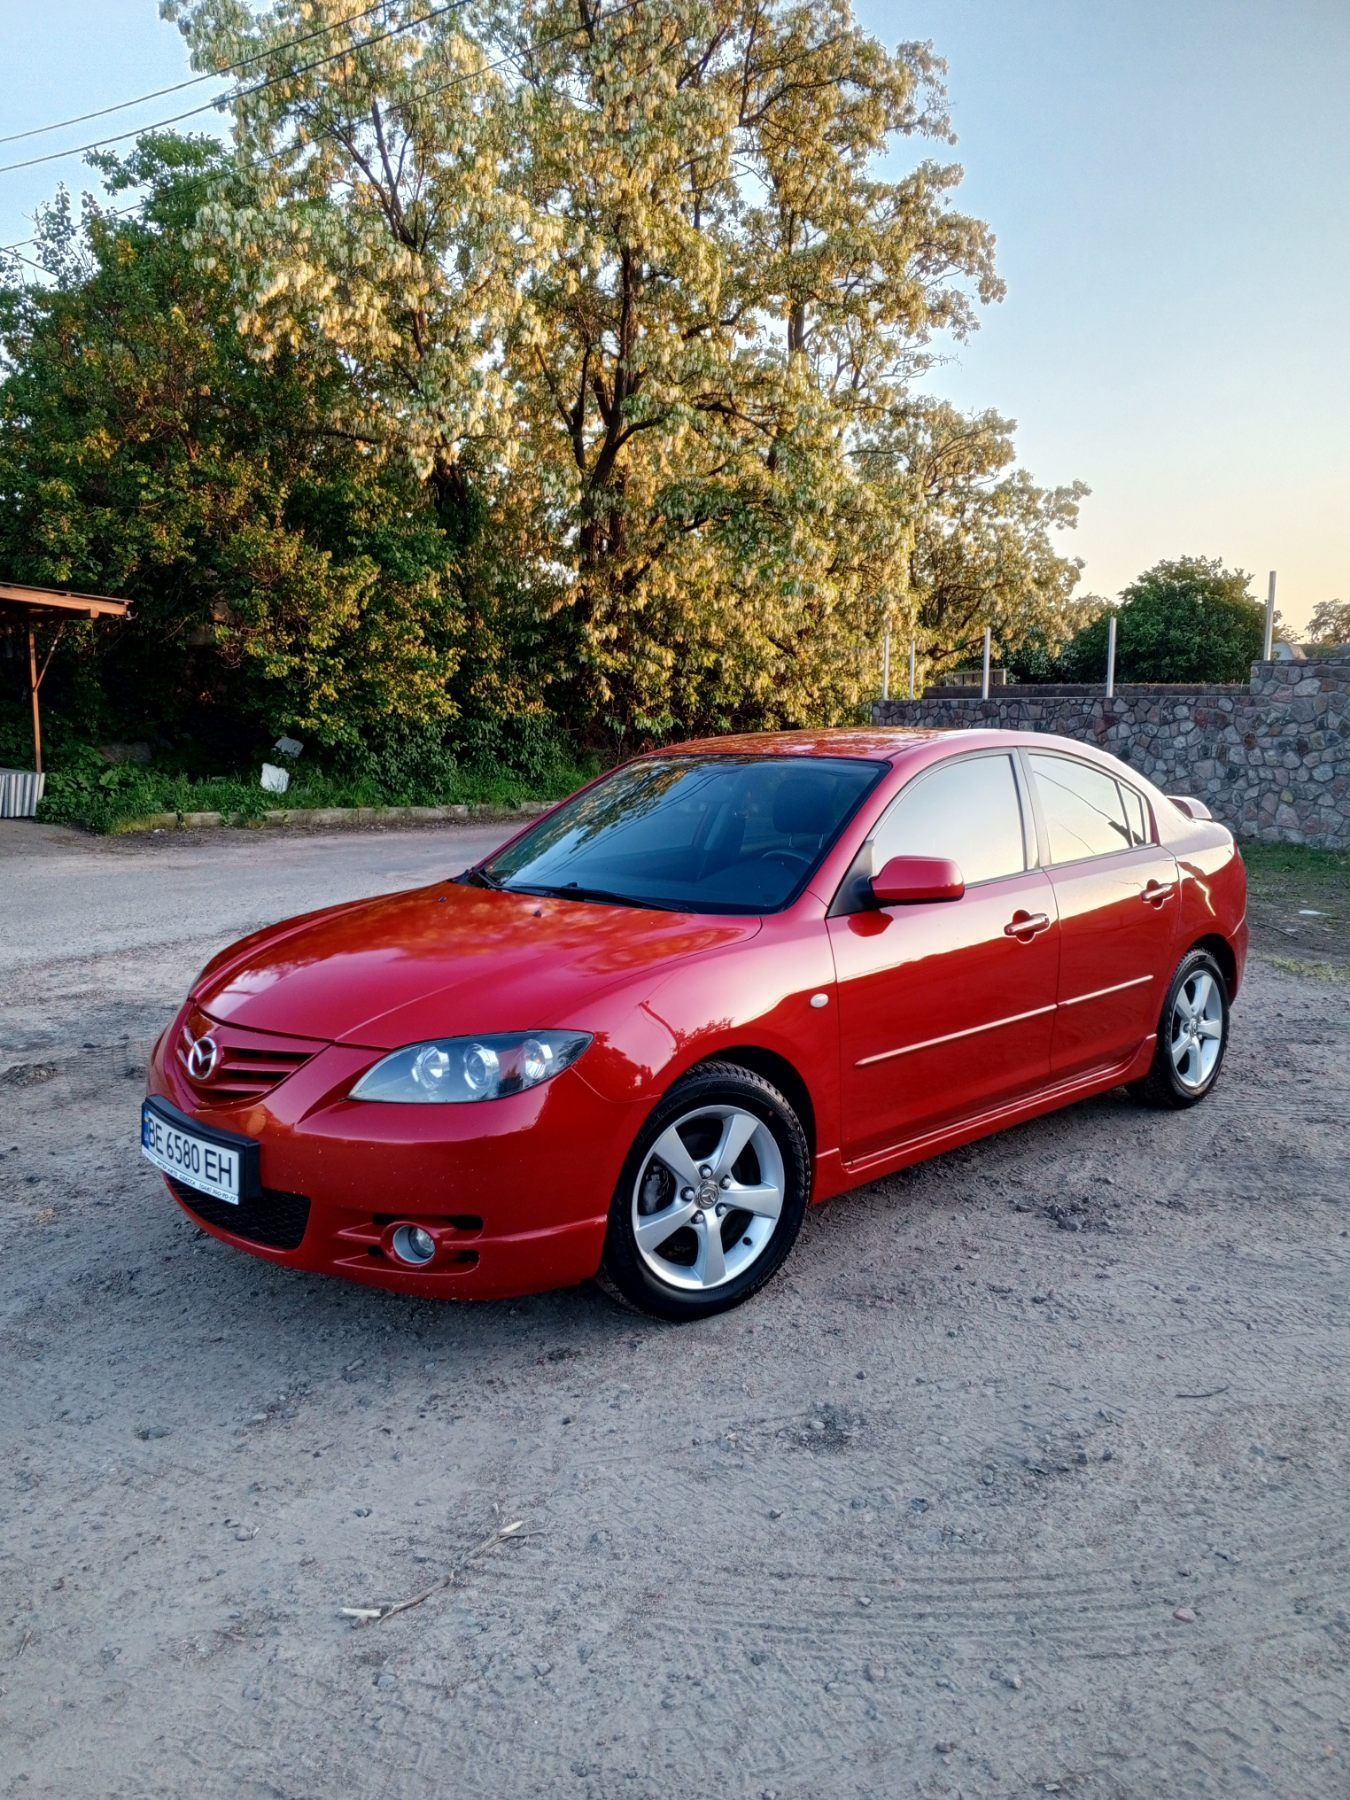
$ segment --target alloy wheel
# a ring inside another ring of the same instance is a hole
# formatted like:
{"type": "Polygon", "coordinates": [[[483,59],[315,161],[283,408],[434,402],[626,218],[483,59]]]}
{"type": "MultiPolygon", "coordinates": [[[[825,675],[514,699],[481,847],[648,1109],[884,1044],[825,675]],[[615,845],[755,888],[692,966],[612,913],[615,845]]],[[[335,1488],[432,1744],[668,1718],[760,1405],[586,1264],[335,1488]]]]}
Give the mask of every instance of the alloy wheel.
{"type": "Polygon", "coordinates": [[[1169,1034],[1170,1055],[1177,1079],[1184,1088],[1193,1091],[1204,1087],[1214,1072],[1221,1051],[1224,1028],[1223,1000],[1218,983],[1211,973],[1200,967],[1189,975],[1178,990],[1173,1005],[1169,1034]]]}
{"type": "Polygon", "coordinates": [[[784,1205],[787,1185],[783,1154],[771,1128],[754,1113],[733,1104],[711,1104],[690,1112],[668,1125],[652,1144],[638,1172],[631,1198],[633,1236],[642,1262],[661,1282],[693,1293],[714,1290],[741,1275],[757,1261],[770,1243],[784,1205]]]}

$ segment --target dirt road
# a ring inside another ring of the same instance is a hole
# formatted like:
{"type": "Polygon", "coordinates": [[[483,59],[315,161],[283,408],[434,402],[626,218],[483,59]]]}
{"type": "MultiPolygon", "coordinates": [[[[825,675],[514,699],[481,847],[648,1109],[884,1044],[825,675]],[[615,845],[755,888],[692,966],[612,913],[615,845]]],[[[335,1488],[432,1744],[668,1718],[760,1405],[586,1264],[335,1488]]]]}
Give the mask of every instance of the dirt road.
{"type": "Polygon", "coordinates": [[[0,1187],[5,1495],[0,1525],[0,1791],[28,1796],[835,1795],[1343,1796],[1350,1791],[1350,1236],[1350,1033],[1345,988],[1254,965],[1222,1086],[1196,1113],[1159,1118],[1112,1096],[986,1142],[815,1212],[782,1276],[753,1304],[694,1330],[645,1324],[588,1290],[479,1309],[420,1304],[270,1268],[195,1232],[135,1153],[143,1052],[209,952],[260,920],[461,867],[491,836],[457,831],[278,839],[245,833],[118,843],[16,825],[0,835],[0,1187]],[[378,1624],[353,1623],[339,1609],[413,1597],[450,1577],[420,1605],[378,1624]],[[519,1520],[519,1537],[473,1554],[497,1526],[519,1520]]]}

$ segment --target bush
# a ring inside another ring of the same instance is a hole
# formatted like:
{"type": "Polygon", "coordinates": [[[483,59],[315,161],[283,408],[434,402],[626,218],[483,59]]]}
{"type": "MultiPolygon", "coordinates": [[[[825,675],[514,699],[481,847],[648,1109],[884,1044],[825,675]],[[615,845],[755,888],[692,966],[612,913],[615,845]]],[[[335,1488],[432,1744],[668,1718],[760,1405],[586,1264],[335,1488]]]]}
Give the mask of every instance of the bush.
{"type": "MultiPolygon", "coordinates": [[[[163,765],[107,764],[94,745],[64,740],[54,759],[39,816],[46,821],[80,826],[96,832],[115,832],[161,812],[217,811],[245,822],[258,821],[266,810],[352,806],[481,804],[510,807],[523,801],[560,798],[591,778],[597,768],[593,759],[578,761],[548,721],[519,734],[500,726],[495,736],[487,725],[463,744],[475,759],[462,761],[438,733],[396,726],[380,744],[358,753],[344,752],[328,766],[301,758],[284,797],[264,791],[259,784],[259,766],[221,777],[163,765]]],[[[14,735],[0,729],[0,747],[14,735]]]]}
{"type": "Polygon", "coordinates": [[[575,769],[578,760],[576,750],[552,716],[538,711],[506,716],[460,720],[452,733],[464,762],[472,767],[506,769],[529,781],[547,784],[555,779],[559,771],[575,769]]]}
{"type": "MultiPolygon", "coordinates": [[[[1250,577],[1241,571],[1227,571],[1218,560],[1184,557],[1156,564],[1122,591],[1118,613],[1116,676],[1117,682],[1190,683],[1237,683],[1249,680],[1250,666],[1261,654],[1264,631],[1264,609],[1249,593],[1250,577]]],[[[1062,659],[1070,680],[1104,679],[1108,625],[1105,615],[1081,632],[1067,648],[1062,659]]]]}
{"type": "Polygon", "coordinates": [[[77,825],[96,832],[110,832],[161,812],[216,811],[254,821],[278,799],[244,778],[199,778],[134,764],[106,765],[95,750],[87,746],[67,764],[49,772],[39,814],[45,821],[77,825]]]}

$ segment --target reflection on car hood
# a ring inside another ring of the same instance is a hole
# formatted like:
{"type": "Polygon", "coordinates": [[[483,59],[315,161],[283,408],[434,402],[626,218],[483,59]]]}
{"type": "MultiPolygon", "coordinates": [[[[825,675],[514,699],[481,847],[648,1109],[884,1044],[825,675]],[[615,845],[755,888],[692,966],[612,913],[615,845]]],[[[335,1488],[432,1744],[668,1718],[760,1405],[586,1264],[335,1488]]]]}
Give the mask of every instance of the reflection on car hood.
{"type": "Polygon", "coordinates": [[[496,891],[451,883],[360,901],[278,924],[241,941],[206,966],[192,996],[214,1019],[250,1029],[392,1048],[427,1037],[542,1027],[575,1021],[578,1005],[631,976],[757,933],[758,917],[681,914],[496,891]]]}

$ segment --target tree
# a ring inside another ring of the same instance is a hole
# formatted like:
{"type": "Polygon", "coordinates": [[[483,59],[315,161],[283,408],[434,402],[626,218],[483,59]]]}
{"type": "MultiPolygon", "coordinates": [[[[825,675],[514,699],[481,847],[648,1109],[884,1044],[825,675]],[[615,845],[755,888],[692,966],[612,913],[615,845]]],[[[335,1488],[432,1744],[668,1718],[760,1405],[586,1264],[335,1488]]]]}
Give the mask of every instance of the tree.
{"type": "MultiPolygon", "coordinates": [[[[1249,592],[1251,577],[1244,572],[1225,569],[1218,559],[1186,557],[1156,564],[1122,591],[1117,612],[1117,681],[1166,683],[1239,682],[1249,679],[1250,665],[1260,657],[1264,638],[1264,608],[1249,592]]],[[[1073,678],[1094,681],[1105,677],[1107,621],[1104,615],[1077,636],[1064,660],[1073,678]]]]}
{"type": "Polygon", "coordinates": [[[1075,595],[1071,602],[1067,619],[1060,622],[1053,634],[1042,627],[1034,627],[1017,648],[1002,658],[1009,680],[1016,683],[1036,684],[1074,682],[1084,679],[1099,679],[1104,671],[1093,670],[1090,677],[1080,674],[1074,661],[1074,642],[1089,626],[1116,608],[1098,594],[1075,595]]]}
{"type": "Polygon", "coordinates": [[[1082,606],[1072,598],[1083,564],[1058,552],[1050,534],[1073,526],[1087,489],[1081,482],[1054,489],[1039,488],[1025,470],[1014,467],[1013,423],[991,411],[966,416],[942,401],[902,404],[867,441],[860,463],[896,515],[914,521],[903,590],[908,596],[905,624],[919,639],[928,681],[980,655],[984,628],[991,628],[993,646],[1004,661],[1034,647],[1053,655],[1083,622],[1082,606]]]}
{"type": "Polygon", "coordinates": [[[450,714],[462,614],[452,554],[418,484],[364,455],[340,430],[348,375],[327,346],[286,348],[264,370],[234,323],[240,299],[224,269],[201,272],[185,247],[186,234],[222,169],[215,144],[165,136],[143,140],[131,157],[100,162],[110,197],[141,187],[145,204],[134,220],[89,200],[81,223],[64,196],[40,220],[37,255],[52,281],[0,290],[0,564],[13,579],[111,592],[134,601],[134,622],[88,644],[86,700],[98,694],[113,729],[191,724],[195,733],[288,727],[323,742],[353,741],[392,711],[411,721],[450,714]]]}
{"type": "MultiPolygon", "coordinates": [[[[445,506],[474,495],[500,525],[507,562],[531,573],[553,614],[552,639],[576,708],[617,738],[698,725],[839,716],[871,690],[880,603],[908,582],[917,526],[890,486],[869,484],[857,459],[865,436],[894,414],[938,329],[963,336],[978,302],[999,296],[988,229],[950,206],[959,169],[924,159],[898,180],[879,180],[872,164],[897,138],[948,139],[939,62],[920,44],[888,51],[856,26],[845,0],[528,1],[430,13],[421,0],[395,0],[370,18],[351,0],[306,0],[258,18],[235,0],[163,0],[205,69],[252,57],[282,81],[242,88],[233,105],[240,183],[223,185],[195,233],[202,266],[241,282],[240,327],[272,358],[321,342],[352,371],[342,426],[379,456],[406,456],[445,506]],[[304,28],[329,28],[324,59],[286,45],[304,28]]],[[[1018,593],[1063,584],[1024,526],[1010,525],[1034,567],[1004,580],[1002,554],[972,527],[967,546],[996,563],[1009,619],[1018,593]]],[[[1026,521],[1038,492],[1009,475],[999,505],[1026,521]]]]}
{"type": "Polygon", "coordinates": [[[1350,601],[1333,599],[1319,602],[1312,613],[1308,630],[1309,647],[1316,650],[1326,650],[1340,647],[1350,643],[1350,601]]]}

